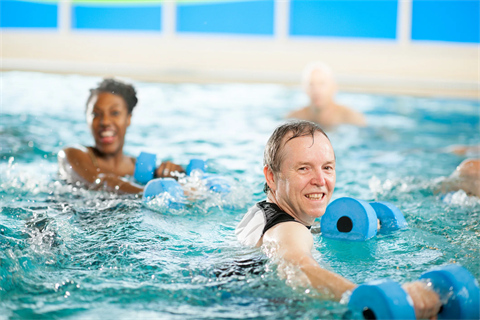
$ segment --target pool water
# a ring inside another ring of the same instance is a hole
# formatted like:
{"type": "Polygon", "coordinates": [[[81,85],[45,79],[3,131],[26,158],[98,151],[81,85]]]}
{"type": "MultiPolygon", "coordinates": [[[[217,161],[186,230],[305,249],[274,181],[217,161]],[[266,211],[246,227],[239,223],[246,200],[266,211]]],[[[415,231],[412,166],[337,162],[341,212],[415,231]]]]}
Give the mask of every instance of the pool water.
{"type": "MultiPolygon", "coordinates": [[[[88,91],[102,80],[96,77],[17,72],[3,72],[2,77],[1,117],[0,244],[0,319],[47,319],[60,318],[81,319],[341,319],[347,309],[344,304],[318,300],[316,292],[277,277],[277,268],[260,250],[241,247],[234,237],[234,228],[250,205],[264,199],[262,164],[263,148],[274,128],[283,122],[285,113],[308,103],[300,88],[263,84],[165,84],[133,81],[139,98],[126,139],[125,153],[136,156],[142,151],[157,153],[160,159],[169,159],[186,166],[191,158],[207,159],[208,171],[228,177],[232,184],[232,194],[224,199],[208,193],[182,210],[172,211],[157,203],[143,204],[138,197],[90,191],[58,181],[56,155],[64,146],[77,144],[92,145],[93,141],[85,121],[85,103],[88,91]]],[[[452,263],[462,264],[480,281],[480,200],[461,191],[445,195],[434,193],[440,179],[449,175],[464,158],[444,151],[445,147],[455,144],[480,144],[480,105],[479,101],[340,93],[338,101],[365,113],[370,126],[366,129],[344,126],[328,133],[337,156],[337,186],[333,197],[350,196],[370,201],[377,200],[390,201],[402,210],[409,225],[409,229],[375,237],[365,242],[347,242],[325,239],[315,233],[314,257],[321,265],[357,283],[385,277],[402,282],[417,280],[420,274],[434,266],[452,263]]]]}

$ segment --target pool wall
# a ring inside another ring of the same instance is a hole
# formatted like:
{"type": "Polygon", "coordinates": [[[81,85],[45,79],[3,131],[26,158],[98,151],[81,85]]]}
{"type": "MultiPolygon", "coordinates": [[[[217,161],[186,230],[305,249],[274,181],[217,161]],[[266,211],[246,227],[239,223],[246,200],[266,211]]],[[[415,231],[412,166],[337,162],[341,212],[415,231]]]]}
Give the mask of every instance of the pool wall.
{"type": "Polygon", "coordinates": [[[225,81],[270,82],[298,84],[301,71],[309,61],[322,60],[330,64],[336,72],[342,90],[430,95],[479,96],[480,0],[474,0],[280,0],[258,0],[244,1],[222,0],[188,1],[69,0],[55,1],[33,1],[1,0],[0,5],[0,31],[2,39],[2,70],[20,70],[126,76],[146,80],[177,82],[220,82],[225,81]]]}

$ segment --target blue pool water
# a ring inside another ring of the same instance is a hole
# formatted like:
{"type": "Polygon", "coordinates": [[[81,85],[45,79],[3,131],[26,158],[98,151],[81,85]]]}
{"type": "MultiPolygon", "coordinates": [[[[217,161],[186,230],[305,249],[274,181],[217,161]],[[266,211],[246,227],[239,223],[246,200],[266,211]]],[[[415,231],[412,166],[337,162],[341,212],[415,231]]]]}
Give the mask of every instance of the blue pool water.
{"type": "MultiPolygon", "coordinates": [[[[64,146],[75,144],[89,145],[93,142],[85,122],[84,110],[88,91],[102,79],[88,76],[11,72],[3,72],[2,79],[0,169],[0,319],[50,319],[59,318],[80,319],[341,319],[347,308],[343,304],[318,300],[314,291],[288,284],[277,276],[275,264],[267,261],[261,250],[241,247],[235,239],[234,229],[248,207],[263,199],[262,155],[265,142],[287,112],[306,103],[306,98],[299,88],[263,84],[167,84],[135,82],[139,98],[127,136],[125,151],[132,156],[144,151],[157,153],[160,158],[186,165],[191,158],[208,159],[209,171],[219,173],[232,181],[233,195],[225,200],[208,194],[182,211],[172,212],[156,204],[146,207],[136,196],[117,196],[109,193],[88,191],[57,181],[56,155],[64,146]]],[[[433,192],[440,179],[449,175],[464,158],[441,150],[452,144],[480,144],[480,103],[476,101],[340,93],[339,101],[365,113],[370,126],[364,130],[346,126],[329,133],[337,156],[337,184],[333,199],[343,196],[390,201],[403,210],[409,229],[358,243],[327,240],[316,234],[314,256],[321,265],[357,283],[389,276],[401,282],[412,281],[431,267],[449,263],[461,263],[480,281],[480,200],[458,191],[445,197],[433,192]]]]}

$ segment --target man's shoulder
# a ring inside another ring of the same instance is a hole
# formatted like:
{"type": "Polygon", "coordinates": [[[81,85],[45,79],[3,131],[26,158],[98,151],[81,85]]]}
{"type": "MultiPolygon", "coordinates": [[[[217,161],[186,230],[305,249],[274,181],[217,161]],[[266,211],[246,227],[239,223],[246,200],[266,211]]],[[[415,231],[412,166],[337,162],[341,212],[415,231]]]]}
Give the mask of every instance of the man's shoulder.
{"type": "Polygon", "coordinates": [[[348,123],[353,124],[359,126],[366,126],[366,123],[365,116],[360,112],[350,108],[342,105],[336,104],[337,109],[338,109],[344,123],[348,123]]]}
{"type": "Polygon", "coordinates": [[[307,227],[300,223],[296,221],[289,221],[278,224],[270,229],[264,234],[263,241],[265,243],[269,242],[273,242],[281,246],[304,247],[312,248],[313,244],[313,237],[310,231],[307,227]]]}

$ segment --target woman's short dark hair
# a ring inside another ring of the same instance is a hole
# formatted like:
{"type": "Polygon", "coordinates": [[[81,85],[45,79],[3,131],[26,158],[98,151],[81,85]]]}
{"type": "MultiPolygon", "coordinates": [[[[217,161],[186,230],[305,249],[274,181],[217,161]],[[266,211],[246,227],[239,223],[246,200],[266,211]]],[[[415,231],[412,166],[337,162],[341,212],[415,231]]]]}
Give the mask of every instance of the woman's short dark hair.
{"type": "MultiPolygon", "coordinates": [[[[319,132],[329,139],[327,135],[319,125],[313,122],[302,120],[293,120],[277,127],[270,137],[265,147],[263,164],[269,168],[274,174],[279,172],[283,158],[281,152],[285,144],[289,141],[295,138],[305,136],[312,136],[313,140],[316,132],[319,132]],[[290,133],[293,134],[283,144],[282,142],[285,136],[290,133]]],[[[267,183],[264,184],[264,191],[266,194],[270,190],[267,183]]]]}
{"type": "Polygon", "coordinates": [[[138,101],[134,87],[130,84],[125,83],[111,78],[106,78],[100,83],[97,88],[90,89],[90,95],[87,101],[87,106],[93,96],[103,92],[111,93],[119,96],[123,98],[127,106],[128,113],[131,114],[138,101]]]}

